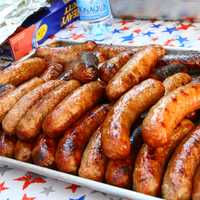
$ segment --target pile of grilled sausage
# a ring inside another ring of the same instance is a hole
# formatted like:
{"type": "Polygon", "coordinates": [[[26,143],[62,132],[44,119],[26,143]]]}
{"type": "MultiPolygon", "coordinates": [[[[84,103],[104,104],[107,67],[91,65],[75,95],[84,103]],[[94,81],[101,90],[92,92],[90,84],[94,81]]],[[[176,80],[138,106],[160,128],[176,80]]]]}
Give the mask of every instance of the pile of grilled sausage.
{"type": "Polygon", "coordinates": [[[168,200],[200,200],[200,126],[198,126],[198,111],[200,107],[200,79],[196,76],[200,71],[200,54],[196,53],[182,54],[168,54],[162,46],[153,45],[137,48],[116,47],[107,45],[98,45],[94,42],[90,41],[85,43],[68,46],[56,47],[49,46],[37,48],[35,56],[24,61],[20,62],[0,71],[0,155],[73,174],[90,179],[133,190],[150,195],[162,197],[168,200]]]}

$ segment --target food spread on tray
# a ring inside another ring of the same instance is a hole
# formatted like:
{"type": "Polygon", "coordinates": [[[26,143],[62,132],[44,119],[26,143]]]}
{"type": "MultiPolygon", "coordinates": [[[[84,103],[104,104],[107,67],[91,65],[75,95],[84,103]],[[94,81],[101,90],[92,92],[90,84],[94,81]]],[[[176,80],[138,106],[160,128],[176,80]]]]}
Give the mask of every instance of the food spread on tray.
{"type": "Polygon", "coordinates": [[[129,48],[104,45],[98,45],[94,42],[90,41],[86,43],[66,46],[44,46],[37,49],[36,54],[32,57],[0,71],[0,119],[2,127],[0,131],[0,155],[10,157],[25,162],[30,162],[40,166],[46,167],[124,188],[132,189],[149,195],[162,197],[168,200],[200,200],[200,186],[199,182],[200,172],[200,127],[198,123],[198,109],[200,109],[200,80],[198,76],[200,72],[200,54],[194,53],[170,54],[162,46],[156,45],[129,48]]]}

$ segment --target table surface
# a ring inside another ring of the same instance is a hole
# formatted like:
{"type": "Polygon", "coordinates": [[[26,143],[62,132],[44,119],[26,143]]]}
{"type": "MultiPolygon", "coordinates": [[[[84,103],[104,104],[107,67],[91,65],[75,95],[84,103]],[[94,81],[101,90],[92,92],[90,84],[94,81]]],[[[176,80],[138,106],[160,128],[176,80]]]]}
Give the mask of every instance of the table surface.
{"type": "MultiPolygon", "coordinates": [[[[121,199],[89,189],[68,183],[64,183],[50,178],[40,176],[31,172],[23,171],[18,169],[14,169],[8,166],[0,164],[0,200],[53,200],[57,199],[62,200],[116,200],[121,199]]],[[[196,50],[200,49],[200,24],[189,21],[181,22],[177,21],[171,22],[155,21],[147,21],[133,20],[129,21],[119,20],[114,20],[113,27],[110,33],[113,36],[109,39],[97,41],[101,43],[129,45],[140,45],[156,43],[171,47],[175,47],[188,48],[196,50]]],[[[81,26],[79,22],[73,24],[57,33],[53,38],[56,39],[60,39],[69,41],[82,42],[93,38],[88,38],[81,26]]]]}

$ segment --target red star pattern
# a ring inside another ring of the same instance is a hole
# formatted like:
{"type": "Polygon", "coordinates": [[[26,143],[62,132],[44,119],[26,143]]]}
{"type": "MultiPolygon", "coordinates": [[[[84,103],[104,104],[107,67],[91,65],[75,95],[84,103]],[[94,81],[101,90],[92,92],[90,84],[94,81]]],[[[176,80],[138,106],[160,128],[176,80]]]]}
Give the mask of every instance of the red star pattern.
{"type": "Polygon", "coordinates": [[[176,30],[186,30],[192,26],[191,24],[182,24],[176,28],[178,29],[176,30]]]}
{"type": "Polygon", "coordinates": [[[22,200],[35,200],[37,198],[33,197],[28,197],[27,194],[24,194],[22,198],[22,200]]]}
{"type": "Polygon", "coordinates": [[[120,23],[121,25],[125,25],[134,21],[134,18],[131,19],[133,20],[121,20],[120,23]]]}
{"type": "Polygon", "coordinates": [[[0,183],[0,193],[3,191],[8,189],[9,188],[5,186],[5,182],[1,182],[3,183],[0,183]]]}
{"type": "Polygon", "coordinates": [[[75,40],[77,40],[81,38],[82,38],[86,37],[82,34],[78,34],[74,33],[73,35],[72,33],[72,38],[75,40]]]}
{"type": "Polygon", "coordinates": [[[133,32],[138,34],[142,31],[139,27],[137,30],[136,28],[133,32]]]}
{"type": "Polygon", "coordinates": [[[35,183],[46,183],[46,182],[43,178],[39,177],[37,177],[35,178],[28,174],[29,175],[27,175],[14,179],[16,181],[24,181],[24,183],[22,189],[24,190],[32,184],[35,183]]]}
{"type": "Polygon", "coordinates": [[[170,43],[174,41],[174,39],[169,39],[165,41],[164,45],[167,46],[172,46],[174,45],[170,43]]]}
{"type": "Polygon", "coordinates": [[[73,184],[71,185],[70,186],[65,188],[66,189],[71,189],[72,193],[75,193],[78,187],[79,189],[80,186],[73,184]]]}
{"type": "Polygon", "coordinates": [[[119,29],[123,31],[129,30],[130,29],[126,26],[123,27],[119,29]]]}

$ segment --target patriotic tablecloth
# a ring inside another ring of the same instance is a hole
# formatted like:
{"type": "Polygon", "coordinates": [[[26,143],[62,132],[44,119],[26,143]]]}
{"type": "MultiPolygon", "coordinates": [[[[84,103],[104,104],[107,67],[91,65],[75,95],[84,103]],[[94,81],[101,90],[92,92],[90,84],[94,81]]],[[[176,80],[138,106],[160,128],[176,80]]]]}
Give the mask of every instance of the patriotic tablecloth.
{"type": "MultiPolygon", "coordinates": [[[[56,200],[116,200],[121,198],[112,197],[108,195],[75,185],[65,183],[37,175],[31,172],[24,171],[0,164],[0,200],[56,200]]],[[[100,43],[130,45],[141,45],[154,43],[172,47],[177,47],[195,49],[200,49],[200,24],[194,23],[190,20],[183,22],[176,21],[172,22],[154,21],[143,21],[135,20],[129,21],[119,20],[115,20],[113,27],[110,33],[112,37],[108,39],[99,41],[100,43]]],[[[53,37],[55,39],[62,39],[69,41],[82,42],[93,38],[87,38],[87,37],[78,21],[65,29],[62,30],[53,37]]]]}

